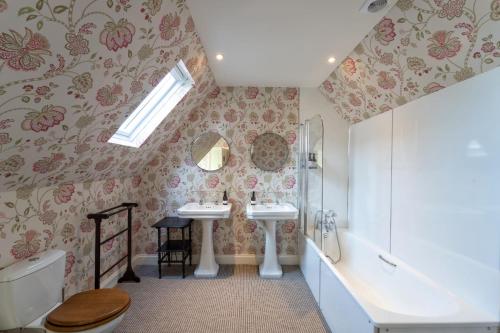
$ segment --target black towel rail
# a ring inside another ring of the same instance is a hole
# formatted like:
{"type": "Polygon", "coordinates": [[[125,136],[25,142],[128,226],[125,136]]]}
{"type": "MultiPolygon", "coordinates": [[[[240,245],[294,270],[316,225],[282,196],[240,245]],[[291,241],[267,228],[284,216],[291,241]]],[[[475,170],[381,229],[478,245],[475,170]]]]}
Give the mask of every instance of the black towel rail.
{"type": "Polygon", "coordinates": [[[95,289],[100,289],[100,278],[106,274],[124,260],[127,259],[127,267],[125,273],[117,282],[140,282],[140,278],[133,271],[131,258],[132,248],[132,209],[139,205],[136,203],[122,203],[122,204],[96,213],[88,214],[87,218],[94,220],[96,226],[95,231],[96,236],[95,239],[95,289]],[[127,231],[128,240],[127,238],[127,254],[118,260],[105,271],[101,273],[100,265],[101,253],[101,246],[127,231]],[[102,241],[101,240],[101,226],[102,220],[107,219],[110,217],[124,211],[128,211],[127,228],[124,229],[102,241]]]}

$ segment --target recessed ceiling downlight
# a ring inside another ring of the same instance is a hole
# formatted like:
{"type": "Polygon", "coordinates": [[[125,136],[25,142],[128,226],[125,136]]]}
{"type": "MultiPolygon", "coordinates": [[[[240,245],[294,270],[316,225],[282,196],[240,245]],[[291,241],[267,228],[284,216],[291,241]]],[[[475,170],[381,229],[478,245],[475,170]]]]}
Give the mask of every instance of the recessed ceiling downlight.
{"type": "Polygon", "coordinates": [[[329,57],[328,59],[328,63],[333,64],[335,61],[336,60],[335,57],[329,57]]]}
{"type": "Polygon", "coordinates": [[[383,9],[387,6],[387,0],[366,0],[360,9],[361,12],[366,13],[374,13],[378,12],[383,9]]]}
{"type": "Polygon", "coordinates": [[[222,61],[224,57],[223,54],[219,53],[216,55],[216,59],[219,61],[222,61]]]}

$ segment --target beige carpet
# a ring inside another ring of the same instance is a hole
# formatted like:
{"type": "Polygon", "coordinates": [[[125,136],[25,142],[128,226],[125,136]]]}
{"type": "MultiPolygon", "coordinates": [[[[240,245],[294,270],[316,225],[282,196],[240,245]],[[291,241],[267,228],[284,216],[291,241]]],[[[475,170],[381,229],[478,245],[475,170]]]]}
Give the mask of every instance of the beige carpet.
{"type": "Polygon", "coordinates": [[[115,333],[154,333],[158,332],[185,333],[223,333],[230,332],[267,333],[278,332],[303,333],[330,332],[310,291],[299,268],[294,266],[284,266],[284,278],[277,280],[266,280],[259,278],[257,266],[221,266],[218,277],[214,279],[197,279],[192,276],[192,269],[188,269],[189,275],[184,280],[174,274],[180,274],[178,267],[164,268],[163,273],[169,275],[158,280],[156,266],[141,266],[136,270],[143,280],[138,284],[119,284],[119,287],[128,291],[132,299],[131,307],[115,333]]]}

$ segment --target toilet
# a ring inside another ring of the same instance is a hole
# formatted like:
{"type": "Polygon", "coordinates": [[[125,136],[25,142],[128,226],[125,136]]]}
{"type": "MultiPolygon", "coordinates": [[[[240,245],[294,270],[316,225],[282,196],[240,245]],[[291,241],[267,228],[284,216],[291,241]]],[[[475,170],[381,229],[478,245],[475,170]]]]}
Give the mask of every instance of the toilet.
{"type": "Polygon", "coordinates": [[[19,262],[0,270],[0,331],[21,328],[41,329],[48,333],[63,332],[104,333],[111,333],[121,321],[130,305],[130,296],[124,291],[116,288],[91,290],[76,294],[61,303],[65,269],[65,252],[60,250],[49,250],[39,255],[19,262]]]}

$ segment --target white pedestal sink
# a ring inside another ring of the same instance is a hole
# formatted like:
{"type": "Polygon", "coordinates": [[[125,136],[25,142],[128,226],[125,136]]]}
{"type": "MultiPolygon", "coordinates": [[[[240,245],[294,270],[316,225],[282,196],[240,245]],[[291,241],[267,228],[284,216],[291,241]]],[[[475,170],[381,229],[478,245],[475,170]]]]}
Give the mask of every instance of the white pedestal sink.
{"type": "Polygon", "coordinates": [[[251,205],[249,203],[246,208],[247,217],[252,220],[256,220],[263,223],[266,235],[264,261],[259,267],[259,273],[262,278],[280,278],[282,275],[282,270],[278,260],[276,249],[276,222],[279,220],[290,220],[297,219],[298,215],[298,210],[292,205],[287,203],[283,204],[272,204],[251,205]]]}
{"type": "Polygon", "coordinates": [[[213,220],[224,219],[230,218],[231,204],[224,205],[218,204],[207,204],[189,203],[177,209],[178,216],[184,218],[190,218],[201,221],[202,225],[202,243],[199,263],[194,273],[196,277],[215,277],[218,273],[219,266],[215,260],[213,244],[213,220]]]}

